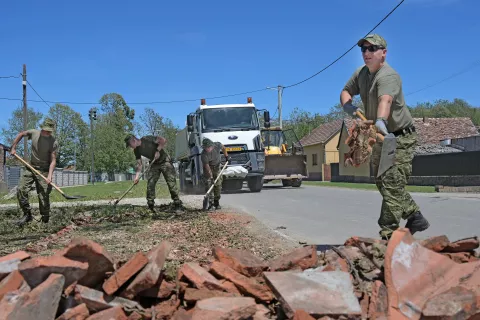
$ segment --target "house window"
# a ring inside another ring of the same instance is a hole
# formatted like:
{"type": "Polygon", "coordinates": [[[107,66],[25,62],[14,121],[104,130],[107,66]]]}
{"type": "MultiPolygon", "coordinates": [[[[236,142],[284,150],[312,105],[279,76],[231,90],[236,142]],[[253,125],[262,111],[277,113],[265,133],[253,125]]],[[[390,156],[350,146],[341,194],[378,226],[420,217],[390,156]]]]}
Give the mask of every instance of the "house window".
{"type": "Polygon", "coordinates": [[[312,154],[312,165],[314,166],[318,165],[318,155],[316,154],[312,154]]]}

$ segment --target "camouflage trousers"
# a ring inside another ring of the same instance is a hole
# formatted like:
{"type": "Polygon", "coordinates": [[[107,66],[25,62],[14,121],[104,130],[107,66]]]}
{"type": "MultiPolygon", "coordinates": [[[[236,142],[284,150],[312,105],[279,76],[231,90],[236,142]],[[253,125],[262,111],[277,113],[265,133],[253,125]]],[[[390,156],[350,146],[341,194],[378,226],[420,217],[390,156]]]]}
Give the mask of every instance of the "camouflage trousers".
{"type": "MultiPolygon", "coordinates": [[[[25,214],[31,214],[31,208],[29,202],[29,193],[32,189],[32,184],[34,184],[38,197],[39,201],[39,210],[42,216],[49,216],[50,210],[50,201],[49,197],[52,190],[52,186],[47,184],[44,179],[38,176],[29,169],[25,168],[22,176],[20,182],[17,192],[17,197],[20,207],[25,214]]],[[[43,176],[48,177],[48,169],[40,168],[34,168],[38,170],[43,176]]]]}
{"type": "Polygon", "coordinates": [[[417,133],[413,133],[404,135],[398,135],[396,141],[397,145],[395,157],[395,164],[391,167],[379,177],[376,177],[378,171],[381,153],[382,143],[378,142],[374,145],[371,158],[376,185],[383,198],[380,217],[378,223],[381,228],[379,236],[390,237],[393,231],[397,229],[402,218],[407,219],[414,213],[420,211],[419,207],[405,188],[412,171],[412,162],[417,141],[417,133]]]}
{"type": "Polygon", "coordinates": [[[162,173],[167,184],[172,200],[177,204],[181,204],[181,201],[179,197],[179,193],[176,182],[176,174],[175,169],[171,163],[167,161],[158,163],[154,163],[147,174],[147,192],[146,197],[148,205],[153,205],[154,203],[156,191],[156,185],[159,179],[162,173]]]}
{"type": "MultiPolygon", "coordinates": [[[[214,201],[219,201],[221,197],[221,195],[222,183],[223,179],[221,175],[220,177],[215,184],[215,185],[212,191],[214,191],[209,194],[209,203],[213,205],[214,201]]],[[[210,166],[210,168],[213,176],[213,180],[215,180],[218,176],[221,170],[221,165],[219,164],[220,165],[210,166]]],[[[206,175],[205,177],[204,175],[205,185],[206,187],[205,192],[207,192],[210,187],[211,187],[212,183],[211,179],[207,179],[206,175]]]]}

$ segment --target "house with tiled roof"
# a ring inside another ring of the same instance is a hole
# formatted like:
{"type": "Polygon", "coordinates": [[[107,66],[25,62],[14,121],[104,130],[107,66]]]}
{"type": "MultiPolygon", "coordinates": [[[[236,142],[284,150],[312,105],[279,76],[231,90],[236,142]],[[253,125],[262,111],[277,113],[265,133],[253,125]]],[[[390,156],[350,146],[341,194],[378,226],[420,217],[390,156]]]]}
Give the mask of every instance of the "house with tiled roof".
{"type": "Polygon", "coordinates": [[[312,130],[310,134],[302,138],[300,142],[304,150],[304,152],[307,157],[307,167],[309,175],[309,180],[324,180],[324,172],[323,168],[325,164],[335,163],[339,161],[337,146],[343,119],[337,120],[322,124],[316,128],[312,130]]]}

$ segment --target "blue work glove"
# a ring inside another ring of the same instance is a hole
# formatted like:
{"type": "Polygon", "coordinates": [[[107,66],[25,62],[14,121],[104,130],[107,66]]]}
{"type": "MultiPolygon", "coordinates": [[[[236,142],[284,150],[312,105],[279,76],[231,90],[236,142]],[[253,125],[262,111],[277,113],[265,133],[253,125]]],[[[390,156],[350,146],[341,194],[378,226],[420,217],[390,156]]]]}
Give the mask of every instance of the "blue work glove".
{"type": "Polygon", "coordinates": [[[375,125],[378,131],[384,135],[384,136],[388,135],[388,131],[386,125],[386,121],[382,119],[377,119],[375,123],[375,125]]]}
{"type": "Polygon", "coordinates": [[[353,105],[351,102],[347,102],[347,103],[343,105],[343,110],[350,115],[353,116],[355,111],[356,112],[359,108],[358,107],[353,105]]]}

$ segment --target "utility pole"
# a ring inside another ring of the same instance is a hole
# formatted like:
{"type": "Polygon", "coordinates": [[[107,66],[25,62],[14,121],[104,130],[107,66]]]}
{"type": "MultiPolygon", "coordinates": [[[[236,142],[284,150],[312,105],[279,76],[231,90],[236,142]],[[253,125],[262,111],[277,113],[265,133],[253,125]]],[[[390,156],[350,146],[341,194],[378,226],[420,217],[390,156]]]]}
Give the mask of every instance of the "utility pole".
{"type": "MultiPolygon", "coordinates": [[[[28,122],[27,115],[27,95],[26,97],[27,92],[26,91],[27,83],[26,64],[23,64],[23,79],[22,83],[23,89],[23,130],[26,131],[27,129],[28,122]]],[[[27,161],[28,157],[27,151],[28,149],[28,140],[23,138],[24,142],[24,160],[27,161]]]]}
{"type": "Polygon", "coordinates": [[[281,130],[282,128],[282,101],[283,87],[280,85],[278,85],[278,90],[277,88],[278,94],[278,102],[279,120],[279,124],[281,130]]]}
{"type": "Polygon", "coordinates": [[[91,153],[92,157],[91,162],[91,181],[93,186],[94,184],[95,177],[94,158],[94,144],[93,125],[93,121],[97,119],[96,114],[97,109],[94,107],[89,110],[90,127],[91,131],[91,153]]]}

